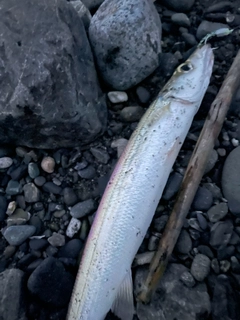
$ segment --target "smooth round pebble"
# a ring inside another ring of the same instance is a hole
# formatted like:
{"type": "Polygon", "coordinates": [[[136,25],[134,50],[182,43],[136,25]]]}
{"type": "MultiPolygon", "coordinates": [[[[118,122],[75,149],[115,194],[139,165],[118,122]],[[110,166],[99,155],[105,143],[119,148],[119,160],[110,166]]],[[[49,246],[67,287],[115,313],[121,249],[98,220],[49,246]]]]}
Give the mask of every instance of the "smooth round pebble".
{"type": "Polygon", "coordinates": [[[211,192],[209,190],[204,187],[199,187],[193,201],[192,206],[195,210],[203,211],[208,210],[211,206],[213,202],[213,196],[211,192]]]}
{"type": "Polygon", "coordinates": [[[171,20],[173,23],[179,26],[189,28],[191,24],[189,19],[187,15],[183,13],[176,13],[172,15],[171,20]]]}
{"type": "Polygon", "coordinates": [[[35,178],[34,181],[35,184],[40,187],[43,186],[46,181],[46,178],[42,176],[39,176],[35,178]]]}
{"type": "Polygon", "coordinates": [[[164,189],[163,195],[162,198],[167,201],[169,201],[178,191],[182,181],[183,177],[182,175],[177,172],[172,172],[170,176],[164,189]]]}
{"type": "Polygon", "coordinates": [[[220,270],[224,273],[225,273],[230,269],[231,265],[231,263],[227,260],[223,260],[221,261],[220,262],[220,270]]]}
{"type": "Polygon", "coordinates": [[[121,117],[122,121],[129,122],[134,122],[139,121],[144,113],[144,111],[142,107],[138,106],[129,106],[124,108],[123,108],[120,113],[120,119],[121,117]]]}
{"type": "Polygon", "coordinates": [[[65,257],[75,259],[77,258],[79,254],[83,247],[83,242],[79,239],[72,239],[59,249],[58,253],[58,257],[65,257]]]}
{"type": "Polygon", "coordinates": [[[86,179],[88,179],[89,180],[94,178],[96,174],[96,171],[94,167],[90,165],[85,168],[80,170],[78,170],[78,174],[81,178],[86,179]]]}
{"type": "Polygon", "coordinates": [[[65,243],[65,236],[61,234],[54,232],[53,232],[52,236],[51,236],[47,239],[50,244],[54,247],[60,247],[64,245],[65,243]]]}
{"type": "Polygon", "coordinates": [[[107,94],[110,101],[115,104],[118,103],[122,103],[128,101],[128,96],[126,92],[120,91],[111,91],[113,92],[108,92],[108,94],[107,94]]]}
{"type": "Polygon", "coordinates": [[[0,169],[5,169],[9,168],[12,164],[13,163],[13,159],[9,157],[1,157],[0,160],[0,169]]]}
{"type": "Polygon", "coordinates": [[[178,253],[184,254],[188,254],[192,249],[192,241],[187,231],[183,229],[181,232],[177,242],[175,248],[178,253]]]}
{"type": "Polygon", "coordinates": [[[40,200],[41,194],[40,190],[36,187],[34,183],[27,183],[29,184],[25,184],[23,188],[25,201],[29,203],[38,202],[40,200]]]}
{"type": "Polygon", "coordinates": [[[229,29],[228,25],[221,23],[216,22],[212,22],[205,20],[203,20],[198,27],[196,35],[197,39],[200,40],[207,35],[207,34],[215,31],[222,28],[227,28],[229,29]]]}
{"type": "Polygon", "coordinates": [[[33,162],[30,162],[28,165],[28,173],[31,178],[34,179],[38,176],[39,176],[40,172],[37,164],[33,162]]]}
{"type": "Polygon", "coordinates": [[[144,104],[148,103],[149,99],[150,101],[151,96],[149,91],[145,88],[141,86],[138,86],[136,90],[136,93],[140,103],[144,104]]]}
{"type": "Polygon", "coordinates": [[[54,158],[53,158],[49,156],[45,157],[44,157],[41,162],[41,167],[45,172],[49,173],[53,173],[54,171],[55,166],[55,162],[54,158]]]}
{"type": "Polygon", "coordinates": [[[21,245],[24,241],[30,237],[35,233],[36,229],[34,226],[30,225],[21,225],[17,226],[13,226],[7,227],[3,234],[4,237],[10,245],[17,246],[21,245]]]}
{"type": "Polygon", "coordinates": [[[228,205],[226,203],[222,202],[210,208],[207,213],[210,221],[214,223],[222,219],[227,215],[228,211],[228,205]]]}
{"type": "Polygon", "coordinates": [[[196,283],[195,280],[190,272],[186,271],[182,273],[180,279],[187,287],[193,287],[195,284],[196,283]]]}
{"type": "Polygon", "coordinates": [[[196,280],[198,281],[202,281],[206,278],[210,271],[210,267],[211,263],[210,259],[206,256],[202,254],[197,254],[194,258],[191,267],[191,273],[196,280]]]}
{"type": "Polygon", "coordinates": [[[227,221],[219,221],[215,223],[214,224],[211,228],[210,239],[209,244],[214,248],[218,248],[222,246],[226,246],[230,240],[232,235],[233,229],[233,225],[231,221],[229,220],[227,221]]]}
{"type": "Polygon", "coordinates": [[[99,162],[105,164],[107,164],[110,158],[110,157],[108,153],[105,149],[101,148],[92,147],[91,149],[90,147],[90,150],[93,155],[98,161],[99,162]]]}
{"type": "Polygon", "coordinates": [[[52,182],[46,182],[42,187],[44,191],[55,194],[60,194],[62,192],[62,188],[59,186],[58,186],[52,182]]]}
{"type": "Polygon", "coordinates": [[[72,206],[76,204],[78,200],[78,198],[73,188],[67,187],[63,189],[63,197],[64,201],[67,206],[72,206]]]}
{"type": "Polygon", "coordinates": [[[22,187],[20,183],[18,181],[10,180],[7,185],[6,190],[6,194],[11,195],[16,195],[22,192],[22,187]]]}
{"type": "Polygon", "coordinates": [[[71,208],[70,213],[72,217],[77,218],[82,218],[87,215],[93,212],[96,208],[95,201],[92,199],[87,199],[87,200],[80,202],[76,204],[71,208]]]}

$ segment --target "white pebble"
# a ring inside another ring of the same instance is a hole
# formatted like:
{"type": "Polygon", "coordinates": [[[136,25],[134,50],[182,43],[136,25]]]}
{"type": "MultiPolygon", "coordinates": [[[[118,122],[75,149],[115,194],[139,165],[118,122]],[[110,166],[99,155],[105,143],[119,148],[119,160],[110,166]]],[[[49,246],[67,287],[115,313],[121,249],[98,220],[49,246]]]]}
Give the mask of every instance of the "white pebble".
{"type": "Polygon", "coordinates": [[[17,201],[12,201],[10,202],[9,202],[6,213],[8,216],[12,215],[15,210],[17,205],[16,202],[17,201]]]}
{"type": "Polygon", "coordinates": [[[44,171],[48,173],[53,173],[54,171],[55,164],[55,160],[51,157],[47,156],[42,159],[41,166],[44,171]]]}
{"type": "Polygon", "coordinates": [[[81,225],[81,221],[73,217],[72,219],[71,219],[66,231],[66,235],[70,238],[72,238],[80,229],[81,225]]]}
{"type": "Polygon", "coordinates": [[[113,92],[108,92],[108,96],[109,100],[113,103],[120,103],[128,101],[128,96],[126,92],[118,91],[111,91],[113,92]]]}
{"type": "Polygon", "coordinates": [[[219,156],[223,157],[226,156],[226,150],[223,148],[218,148],[217,151],[219,155],[219,156]]]}
{"type": "Polygon", "coordinates": [[[234,138],[231,140],[233,146],[236,147],[239,145],[239,140],[234,138]]]}
{"type": "Polygon", "coordinates": [[[9,168],[12,164],[13,162],[12,158],[8,157],[1,157],[0,160],[0,169],[5,169],[9,168]]]}

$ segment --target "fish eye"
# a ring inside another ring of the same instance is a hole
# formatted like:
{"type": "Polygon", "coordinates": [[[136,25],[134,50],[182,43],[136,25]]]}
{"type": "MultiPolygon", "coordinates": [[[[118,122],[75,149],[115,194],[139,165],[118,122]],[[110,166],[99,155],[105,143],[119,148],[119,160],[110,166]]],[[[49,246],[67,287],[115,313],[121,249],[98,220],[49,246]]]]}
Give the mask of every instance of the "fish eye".
{"type": "Polygon", "coordinates": [[[178,67],[178,71],[181,72],[187,73],[189,71],[193,69],[193,67],[191,63],[190,62],[186,62],[182,64],[178,67]]]}

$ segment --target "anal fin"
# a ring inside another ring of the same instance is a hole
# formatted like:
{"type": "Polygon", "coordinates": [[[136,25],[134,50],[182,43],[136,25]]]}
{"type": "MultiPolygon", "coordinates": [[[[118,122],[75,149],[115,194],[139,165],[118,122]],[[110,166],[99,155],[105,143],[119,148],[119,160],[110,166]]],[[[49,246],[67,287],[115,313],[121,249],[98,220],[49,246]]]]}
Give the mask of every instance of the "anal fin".
{"type": "Polygon", "coordinates": [[[118,291],[114,302],[111,309],[114,314],[122,320],[131,320],[133,319],[134,311],[133,290],[133,284],[132,279],[131,268],[130,270],[125,277],[118,291]]]}

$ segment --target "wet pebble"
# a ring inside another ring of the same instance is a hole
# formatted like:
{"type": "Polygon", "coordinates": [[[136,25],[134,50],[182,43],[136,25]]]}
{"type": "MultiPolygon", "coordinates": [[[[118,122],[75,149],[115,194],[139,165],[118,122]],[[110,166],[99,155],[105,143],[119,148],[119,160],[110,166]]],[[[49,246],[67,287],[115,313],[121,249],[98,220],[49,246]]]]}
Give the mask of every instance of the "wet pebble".
{"type": "MultiPolygon", "coordinates": [[[[15,210],[17,206],[17,202],[15,201],[10,201],[7,206],[6,214],[9,216],[12,215],[15,210]]],[[[4,200],[7,202],[6,198],[4,196],[4,200]]],[[[4,205],[4,201],[3,203],[0,201],[0,204],[3,204],[4,205]]]]}
{"type": "Polygon", "coordinates": [[[29,203],[31,203],[36,202],[40,200],[41,194],[40,190],[36,187],[34,183],[26,183],[23,188],[25,201],[29,203]]]}
{"type": "Polygon", "coordinates": [[[194,258],[191,267],[191,273],[196,280],[199,281],[203,281],[208,275],[210,271],[210,266],[211,262],[209,258],[206,256],[202,254],[197,254],[194,258]]]}
{"type": "Polygon", "coordinates": [[[188,254],[192,249],[192,241],[187,231],[183,229],[181,232],[175,247],[175,250],[179,253],[184,254],[188,254]]]}
{"type": "Polygon", "coordinates": [[[138,86],[136,90],[136,94],[138,99],[140,103],[144,104],[148,103],[148,100],[149,102],[151,96],[149,91],[145,88],[141,86],[138,86]]]}
{"type": "Polygon", "coordinates": [[[81,226],[81,221],[73,217],[73,219],[72,217],[69,223],[66,231],[66,235],[70,238],[71,238],[80,230],[81,226]]]}
{"type": "Polygon", "coordinates": [[[47,239],[43,238],[41,239],[30,239],[29,242],[29,246],[32,250],[36,250],[36,251],[40,250],[40,251],[48,246],[49,242],[48,243],[47,239]]]}
{"type": "Polygon", "coordinates": [[[30,225],[21,225],[17,226],[13,226],[7,227],[3,234],[4,237],[10,245],[17,246],[21,245],[24,241],[30,237],[35,233],[36,229],[34,226],[30,225]]]}
{"type": "Polygon", "coordinates": [[[212,251],[208,246],[204,245],[199,245],[198,248],[198,252],[203,254],[207,256],[211,259],[215,258],[214,257],[214,255],[212,251]]]}
{"type": "Polygon", "coordinates": [[[213,169],[215,165],[218,160],[218,153],[214,148],[211,152],[205,168],[204,174],[208,173],[209,172],[213,169]]]}
{"type": "Polygon", "coordinates": [[[13,163],[13,159],[9,157],[0,157],[0,169],[5,169],[9,168],[12,164],[13,163]]]}
{"type": "Polygon", "coordinates": [[[55,194],[57,194],[57,195],[61,193],[62,192],[62,188],[59,186],[58,186],[52,182],[47,182],[42,186],[44,187],[42,187],[44,191],[55,194]]]}
{"type": "Polygon", "coordinates": [[[58,257],[65,257],[75,259],[79,256],[80,253],[83,248],[83,242],[79,239],[72,239],[59,249],[58,253],[58,257]]]}
{"type": "Polygon", "coordinates": [[[39,176],[35,178],[34,181],[35,184],[40,187],[43,186],[46,181],[46,178],[42,176],[39,176]]]}
{"type": "Polygon", "coordinates": [[[182,273],[180,279],[186,286],[190,288],[194,286],[196,282],[195,281],[195,280],[190,272],[186,271],[182,273]]]}
{"type": "Polygon", "coordinates": [[[31,161],[28,165],[28,173],[31,178],[34,179],[39,176],[40,172],[37,164],[32,162],[31,161]]]}
{"type": "Polygon", "coordinates": [[[78,198],[73,188],[67,187],[63,189],[63,195],[64,203],[68,206],[72,206],[76,204],[78,200],[78,198]]]}
{"type": "Polygon", "coordinates": [[[61,234],[54,232],[53,231],[52,237],[51,235],[48,239],[48,242],[54,247],[62,247],[65,243],[65,236],[61,234]]]}
{"type": "Polygon", "coordinates": [[[207,213],[209,218],[210,222],[216,222],[222,219],[227,215],[228,211],[228,205],[226,203],[222,202],[210,208],[207,213]]]}
{"type": "Polygon", "coordinates": [[[15,225],[19,225],[26,224],[30,217],[30,214],[22,209],[21,208],[17,208],[14,212],[7,220],[7,226],[15,225]]]}
{"type": "Polygon", "coordinates": [[[93,155],[98,161],[99,162],[105,164],[107,164],[110,158],[110,157],[107,151],[102,148],[99,148],[93,147],[91,148],[90,149],[90,150],[93,155]]]}
{"type": "Polygon", "coordinates": [[[208,227],[208,223],[205,217],[199,212],[197,212],[197,218],[199,225],[202,230],[206,230],[208,227]]]}
{"type": "Polygon", "coordinates": [[[129,122],[134,122],[139,121],[144,113],[144,109],[142,107],[138,106],[130,106],[123,108],[120,113],[120,117],[122,121],[129,122]]]}
{"type": "Polygon", "coordinates": [[[62,263],[53,257],[49,257],[44,260],[33,272],[30,276],[27,283],[28,290],[35,296],[42,301],[52,306],[57,307],[61,307],[65,306],[69,302],[74,282],[73,276],[70,273],[66,272],[64,267],[62,263]]]}
{"type": "Polygon", "coordinates": [[[142,265],[149,264],[151,261],[155,253],[156,252],[145,251],[147,252],[137,254],[134,259],[133,264],[134,267],[142,265]]]}
{"type": "Polygon", "coordinates": [[[213,202],[213,198],[212,194],[209,190],[204,187],[199,187],[197,192],[194,198],[192,205],[192,207],[196,210],[204,211],[209,209],[211,206],[213,202]]]}
{"type": "Polygon", "coordinates": [[[178,191],[182,181],[183,177],[182,175],[177,172],[173,172],[170,176],[168,180],[165,188],[163,194],[162,198],[167,201],[171,199],[178,191]]]}
{"type": "Polygon", "coordinates": [[[108,94],[107,94],[110,101],[115,104],[118,103],[122,103],[128,101],[128,96],[126,92],[120,91],[111,91],[113,92],[108,92],[108,94]]]}
{"type": "Polygon", "coordinates": [[[80,170],[78,170],[78,175],[82,178],[87,179],[91,179],[95,177],[96,173],[96,171],[93,166],[90,165],[85,168],[80,170]]]}
{"type": "Polygon", "coordinates": [[[14,180],[19,180],[24,177],[27,173],[27,167],[28,169],[27,165],[23,164],[20,165],[12,171],[10,173],[11,178],[14,180]]]}
{"type": "Polygon", "coordinates": [[[77,218],[82,218],[87,215],[91,213],[96,209],[96,205],[94,200],[92,199],[87,199],[87,200],[80,202],[76,204],[71,208],[70,213],[72,217],[77,218]]]}
{"type": "Polygon", "coordinates": [[[47,173],[53,173],[54,171],[55,166],[55,162],[54,158],[50,157],[51,156],[47,156],[43,158],[41,162],[41,168],[47,173]]]}
{"type": "Polygon", "coordinates": [[[16,195],[22,192],[22,187],[20,183],[18,181],[10,180],[7,185],[6,190],[6,194],[11,195],[16,195]]]}
{"type": "Polygon", "coordinates": [[[2,195],[0,195],[0,222],[4,221],[8,205],[8,204],[6,199],[7,198],[2,195]]]}
{"type": "Polygon", "coordinates": [[[227,260],[223,260],[221,261],[220,262],[220,270],[224,273],[225,273],[230,269],[231,265],[231,263],[227,260]]]}
{"type": "Polygon", "coordinates": [[[193,47],[198,43],[194,35],[191,34],[187,32],[183,32],[181,35],[183,40],[190,46],[193,47]]]}
{"type": "Polygon", "coordinates": [[[187,15],[183,13],[176,13],[172,15],[171,20],[173,23],[179,26],[189,28],[191,24],[189,19],[187,15]]]}
{"type": "Polygon", "coordinates": [[[218,248],[222,246],[226,246],[228,243],[230,241],[233,230],[233,225],[231,221],[230,220],[226,221],[222,221],[216,222],[211,228],[211,232],[209,244],[214,248],[218,248]]]}

